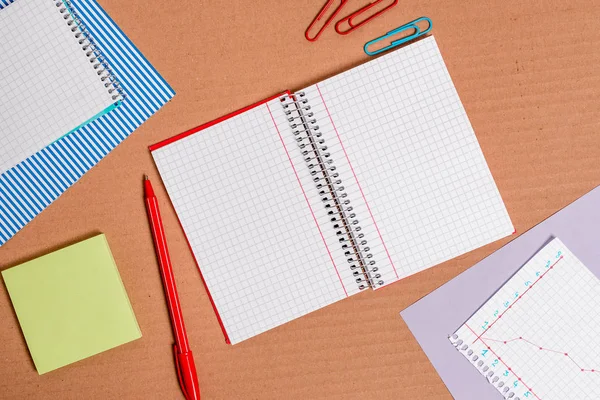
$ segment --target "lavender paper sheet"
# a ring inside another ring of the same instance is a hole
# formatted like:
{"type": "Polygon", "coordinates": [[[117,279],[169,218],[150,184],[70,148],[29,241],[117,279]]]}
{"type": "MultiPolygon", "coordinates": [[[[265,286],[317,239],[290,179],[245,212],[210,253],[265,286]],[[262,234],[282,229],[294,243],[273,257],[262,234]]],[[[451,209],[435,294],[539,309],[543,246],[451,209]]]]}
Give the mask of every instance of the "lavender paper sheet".
{"type": "Polygon", "coordinates": [[[596,276],[600,277],[600,186],[599,186],[520,236],[458,276],[404,310],[400,314],[437,371],[454,398],[460,400],[502,399],[503,398],[494,388],[449,342],[448,337],[462,324],[552,237],[558,237],[596,276]]]}

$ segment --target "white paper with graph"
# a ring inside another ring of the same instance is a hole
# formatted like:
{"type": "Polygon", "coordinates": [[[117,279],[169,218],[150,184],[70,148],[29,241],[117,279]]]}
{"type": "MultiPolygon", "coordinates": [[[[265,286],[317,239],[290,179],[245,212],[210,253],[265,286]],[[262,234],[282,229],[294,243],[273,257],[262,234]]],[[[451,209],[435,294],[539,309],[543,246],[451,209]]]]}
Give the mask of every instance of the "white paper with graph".
{"type": "Polygon", "coordinates": [[[428,38],[294,93],[285,93],[151,147],[152,153],[218,311],[228,338],[235,343],[368,288],[376,289],[513,233],[514,229],[434,39],[428,38]]]}
{"type": "Polygon", "coordinates": [[[462,326],[449,339],[457,348],[504,397],[512,399],[575,400],[600,398],[600,340],[597,317],[600,306],[600,282],[559,239],[555,238],[545,246],[531,259],[462,326]]]}

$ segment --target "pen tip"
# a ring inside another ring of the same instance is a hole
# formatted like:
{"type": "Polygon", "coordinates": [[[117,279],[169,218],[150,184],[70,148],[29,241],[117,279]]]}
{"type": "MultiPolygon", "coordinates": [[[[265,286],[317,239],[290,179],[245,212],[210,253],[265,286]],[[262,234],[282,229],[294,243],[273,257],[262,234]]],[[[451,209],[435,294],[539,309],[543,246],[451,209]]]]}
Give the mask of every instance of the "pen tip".
{"type": "Polygon", "coordinates": [[[149,180],[149,178],[147,174],[144,174],[144,180],[149,180]]]}

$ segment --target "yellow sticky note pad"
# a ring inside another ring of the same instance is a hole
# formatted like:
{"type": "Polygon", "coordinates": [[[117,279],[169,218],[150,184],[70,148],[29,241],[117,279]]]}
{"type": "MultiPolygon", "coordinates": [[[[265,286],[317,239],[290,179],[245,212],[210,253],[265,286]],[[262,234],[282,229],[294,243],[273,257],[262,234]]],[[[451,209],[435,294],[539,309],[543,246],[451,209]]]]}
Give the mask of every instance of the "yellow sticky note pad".
{"type": "Polygon", "coordinates": [[[105,236],[102,234],[3,271],[2,275],[38,373],[42,374],[139,338],[141,333],[105,236]]]}

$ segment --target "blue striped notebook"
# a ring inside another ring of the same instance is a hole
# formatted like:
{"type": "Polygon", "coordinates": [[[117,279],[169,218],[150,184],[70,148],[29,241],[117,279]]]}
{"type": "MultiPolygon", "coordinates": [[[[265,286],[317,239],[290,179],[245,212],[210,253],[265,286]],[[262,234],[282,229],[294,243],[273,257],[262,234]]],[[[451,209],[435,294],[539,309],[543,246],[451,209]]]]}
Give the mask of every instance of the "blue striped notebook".
{"type": "MultiPolygon", "coordinates": [[[[121,106],[100,118],[55,142],[4,173],[0,177],[0,245],[2,245],[41,212],[175,95],[174,91],[145,58],[95,0],[71,0],[71,5],[78,13],[111,65],[127,97],[121,106]]],[[[18,0],[0,0],[0,10],[13,2],[18,0]]]]}

